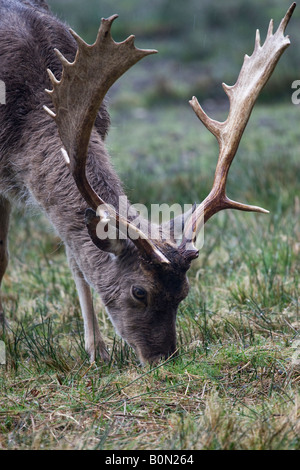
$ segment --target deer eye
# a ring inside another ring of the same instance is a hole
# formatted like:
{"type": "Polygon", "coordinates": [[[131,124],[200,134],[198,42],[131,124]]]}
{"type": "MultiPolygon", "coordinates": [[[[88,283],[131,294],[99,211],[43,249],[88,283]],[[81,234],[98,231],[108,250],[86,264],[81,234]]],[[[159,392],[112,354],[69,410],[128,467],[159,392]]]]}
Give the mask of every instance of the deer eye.
{"type": "Polygon", "coordinates": [[[133,297],[137,300],[142,302],[146,302],[147,297],[147,293],[145,289],[141,287],[137,286],[132,286],[131,291],[133,297]]]}

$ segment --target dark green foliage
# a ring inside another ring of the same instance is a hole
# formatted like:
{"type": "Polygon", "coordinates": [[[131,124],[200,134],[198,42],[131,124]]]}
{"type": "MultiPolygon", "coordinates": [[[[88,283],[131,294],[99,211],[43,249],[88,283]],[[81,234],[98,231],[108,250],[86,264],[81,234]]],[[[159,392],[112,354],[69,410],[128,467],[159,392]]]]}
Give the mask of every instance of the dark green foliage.
{"type": "MultiPolygon", "coordinates": [[[[159,51],[159,56],[151,60],[152,65],[158,72],[156,78],[152,72],[150,83],[149,96],[152,100],[177,99],[195,94],[201,99],[224,97],[220,84],[224,81],[230,85],[235,83],[245,53],[252,55],[256,28],[260,29],[262,42],[266,35],[270,18],[273,18],[276,29],[291,2],[283,2],[279,0],[269,0],[262,2],[258,0],[231,0],[224,2],[189,0],[182,1],[160,0],[145,2],[138,0],[89,0],[82,9],[81,0],[50,0],[51,7],[88,41],[94,42],[101,17],[105,17],[118,13],[120,17],[113,26],[113,34],[116,40],[121,41],[131,34],[135,34],[138,47],[154,48],[159,51]]],[[[292,38],[292,46],[282,59],[282,65],[275,73],[270,84],[266,86],[261,99],[272,100],[289,96],[292,81],[299,79],[299,66],[300,32],[299,25],[300,11],[297,7],[287,31],[292,38]]],[[[140,68],[150,72],[145,62],[140,68]]]]}

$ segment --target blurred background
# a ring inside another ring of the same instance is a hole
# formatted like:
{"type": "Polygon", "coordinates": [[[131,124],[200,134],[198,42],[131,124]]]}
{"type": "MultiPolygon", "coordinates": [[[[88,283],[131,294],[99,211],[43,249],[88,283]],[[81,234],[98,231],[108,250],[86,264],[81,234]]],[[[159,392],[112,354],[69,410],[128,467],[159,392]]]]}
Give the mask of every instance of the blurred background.
{"type": "MultiPolygon", "coordinates": [[[[159,51],[159,56],[143,62],[144,74],[140,69],[138,78],[136,70],[131,77],[136,95],[138,82],[147,82],[142,100],[147,100],[147,104],[169,100],[186,100],[190,96],[196,93],[200,100],[224,98],[223,91],[220,85],[223,81],[231,85],[235,82],[245,53],[252,54],[256,27],[260,29],[262,42],[267,31],[269,19],[274,18],[276,28],[280,20],[292,2],[288,0],[232,0],[212,2],[211,0],[187,0],[183,1],[165,0],[142,1],[138,0],[90,0],[84,4],[84,9],[80,0],[50,0],[49,3],[58,16],[66,21],[88,42],[94,42],[100,19],[116,13],[120,15],[113,27],[113,34],[116,41],[121,41],[131,34],[136,34],[136,42],[139,47],[154,48],[159,51]]],[[[282,96],[289,96],[291,82],[300,76],[299,64],[300,34],[299,22],[300,12],[299,7],[295,12],[287,32],[293,37],[293,46],[285,55],[280,66],[263,94],[262,99],[277,99],[282,96]]],[[[126,80],[126,87],[131,82],[126,80]]]]}

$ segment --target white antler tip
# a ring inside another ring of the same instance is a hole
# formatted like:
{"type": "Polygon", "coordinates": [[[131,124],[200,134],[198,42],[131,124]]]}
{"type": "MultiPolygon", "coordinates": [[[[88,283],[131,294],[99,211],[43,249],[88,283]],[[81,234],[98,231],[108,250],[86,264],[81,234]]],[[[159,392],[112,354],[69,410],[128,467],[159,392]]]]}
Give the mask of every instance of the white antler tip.
{"type": "Polygon", "coordinates": [[[230,97],[232,89],[234,88],[234,86],[230,86],[223,82],[222,85],[223,89],[227,95],[229,97],[230,97]]]}
{"type": "Polygon", "coordinates": [[[154,249],[154,251],[156,255],[160,260],[163,264],[170,264],[170,261],[164,256],[160,250],[158,250],[154,249]]]}
{"type": "MultiPolygon", "coordinates": [[[[45,105],[44,104],[43,108],[48,115],[54,119],[56,118],[56,114],[45,105]]],[[[47,92],[50,90],[46,90],[47,92]]]]}
{"type": "Polygon", "coordinates": [[[269,25],[267,36],[270,37],[273,33],[274,23],[273,19],[271,19],[269,25]]]}
{"type": "Polygon", "coordinates": [[[287,26],[294,11],[296,7],[296,3],[294,2],[290,7],[287,12],[285,16],[282,20],[279,26],[278,31],[284,33],[287,26]]]}
{"type": "Polygon", "coordinates": [[[56,48],[54,50],[57,56],[61,62],[64,67],[66,67],[72,65],[72,63],[68,61],[62,53],[56,48]]]}
{"type": "Polygon", "coordinates": [[[116,20],[119,16],[118,14],[115,14],[107,18],[103,18],[102,17],[101,22],[106,22],[111,23],[116,20]]]}
{"type": "Polygon", "coordinates": [[[61,152],[67,165],[69,166],[70,164],[70,160],[69,156],[67,152],[64,148],[61,148],[61,152]]]}
{"type": "Polygon", "coordinates": [[[258,28],[256,31],[256,43],[257,47],[260,47],[261,43],[260,32],[258,28]]]}
{"type": "Polygon", "coordinates": [[[69,28],[69,31],[70,33],[73,37],[77,43],[78,47],[87,46],[87,44],[75,31],[71,28],[69,28]]]}
{"type": "Polygon", "coordinates": [[[60,83],[59,79],[58,81],[52,71],[48,68],[47,71],[48,74],[51,82],[53,86],[58,85],[60,83]]]}
{"type": "Polygon", "coordinates": [[[108,18],[102,18],[99,32],[103,32],[103,33],[106,38],[107,34],[105,33],[109,33],[111,29],[112,24],[118,17],[118,15],[116,14],[111,16],[108,18]]]}

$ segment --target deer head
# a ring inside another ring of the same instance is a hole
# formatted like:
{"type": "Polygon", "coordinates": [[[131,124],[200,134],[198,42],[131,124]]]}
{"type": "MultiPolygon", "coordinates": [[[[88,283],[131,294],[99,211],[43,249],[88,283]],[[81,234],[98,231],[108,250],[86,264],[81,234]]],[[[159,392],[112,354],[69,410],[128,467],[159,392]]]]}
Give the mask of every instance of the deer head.
{"type": "Polygon", "coordinates": [[[232,201],[226,196],[226,183],[228,172],[257,97],[271,75],[281,55],[291,42],[284,32],[295,8],[293,3],[274,34],[272,20],[264,44],[260,45],[260,36],[257,30],[254,52],[250,57],[246,55],[237,81],[234,86],[222,85],[230,103],[230,110],[226,122],[218,122],[208,117],[194,96],[190,103],[197,116],[219,142],[219,155],[212,190],[202,203],[180,219],[171,221],[170,226],[183,225],[182,239],[177,241],[173,230],[166,239],[162,225],[156,240],[148,236],[148,221],[135,223],[135,212],[129,217],[123,217],[118,208],[108,204],[104,194],[96,194],[86,174],[86,168],[90,139],[98,110],[107,92],[114,82],[134,64],[149,54],[155,54],[155,50],[140,50],[135,47],[133,35],[122,43],[116,43],[111,37],[111,26],[117,15],[102,20],[96,42],[92,45],[87,44],[74,32],[70,30],[79,47],[73,63],[68,62],[59,50],[55,50],[63,65],[63,72],[60,81],[48,70],[53,89],[49,91],[55,110],[45,109],[56,122],[62,143],[62,154],[87,207],[85,221],[90,238],[100,251],[109,253],[111,260],[106,291],[102,293],[102,298],[117,330],[128,343],[134,347],[142,361],[152,362],[162,357],[172,355],[176,350],[176,339],[175,324],[178,305],[187,296],[189,288],[186,274],[193,260],[198,257],[196,242],[201,226],[217,212],[227,209],[268,213],[265,209],[232,201]],[[102,238],[98,235],[104,228],[107,232],[112,225],[116,228],[117,238],[102,238]]]}

